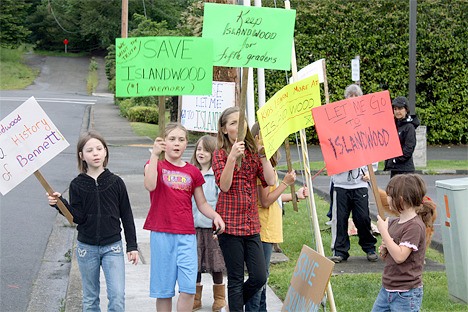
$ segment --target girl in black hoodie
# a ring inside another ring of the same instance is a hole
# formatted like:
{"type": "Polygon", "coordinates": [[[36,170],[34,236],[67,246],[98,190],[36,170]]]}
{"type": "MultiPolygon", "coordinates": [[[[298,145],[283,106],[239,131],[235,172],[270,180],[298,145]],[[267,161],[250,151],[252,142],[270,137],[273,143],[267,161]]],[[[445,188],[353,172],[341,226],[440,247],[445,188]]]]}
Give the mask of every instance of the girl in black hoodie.
{"type": "Polygon", "coordinates": [[[136,265],[139,259],[137,248],[136,234],[133,216],[126,187],[122,179],[111,172],[106,168],[109,156],[107,144],[101,135],[92,131],[81,134],[77,147],[78,168],[81,173],[71,182],[69,189],[69,202],[62,198],[60,193],[55,192],[51,195],[47,194],[50,205],[56,207],[58,198],[63,201],[73,217],[73,222],[77,224],[78,235],[76,253],[82,280],[83,296],[83,311],[100,311],[100,302],[99,298],[100,288],[100,267],[102,267],[106,280],[109,311],[125,311],[124,293],[125,285],[125,274],[124,253],[121,238],[121,231],[120,222],[122,221],[125,233],[127,257],[129,261],[136,265]]]}

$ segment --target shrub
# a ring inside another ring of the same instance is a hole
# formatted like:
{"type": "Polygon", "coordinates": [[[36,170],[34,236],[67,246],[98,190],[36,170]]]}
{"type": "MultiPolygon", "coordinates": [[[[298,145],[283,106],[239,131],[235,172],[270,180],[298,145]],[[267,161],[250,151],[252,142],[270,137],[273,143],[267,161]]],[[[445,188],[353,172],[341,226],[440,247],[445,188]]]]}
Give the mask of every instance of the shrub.
{"type": "Polygon", "coordinates": [[[121,116],[128,118],[128,110],[136,105],[132,98],[128,99],[121,100],[117,102],[118,104],[121,116]]]}
{"type": "Polygon", "coordinates": [[[141,122],[153,124],[157,124],[158,122],[158,109],[154,107],[142,106],[135,106],[130,108],[129,108],[127,112],[127,117],[129,121],[136,122],[141,122]]]}
{"type": "MultiPolygon", "coordinates": [[[[316,60],[325,58],[326,62],[330,102],[342,100],[345,87],[351,83],[351,61],[356,55],[360,56],[361,66],[360,71],[361,83],[364,93],[371,93],[389,89],[392,98],[400,95],[408,96],[409,64],[409,1],[393,1],[379,0],[357,1],[335,0],[326,1],[316,0],[295,1],[292,5],[296,12],[295,38],[296,58],[298,70],[316,60]]],[[[468,57],[468,2],[464,0],[445,1],[441,0],[418,1],[417,9],[416,112],[423,125],[427,125],[427,144],[468,144],[468,90],[465,86],[468,79],[468,69],[466,61],[468,57]]],[[[292,74],[279,71],[265,70],[267,99],[271,97],[286,84],[285,77],[292,74]]],[[[308,143],[317,143],[314,127],[306,128],[308,143]]],[[[277,1],[265,0],[262,4],[266,6],[275,6],[277,1]]],[[[322,103],[326,103],[322,89],[322,103]]]]}

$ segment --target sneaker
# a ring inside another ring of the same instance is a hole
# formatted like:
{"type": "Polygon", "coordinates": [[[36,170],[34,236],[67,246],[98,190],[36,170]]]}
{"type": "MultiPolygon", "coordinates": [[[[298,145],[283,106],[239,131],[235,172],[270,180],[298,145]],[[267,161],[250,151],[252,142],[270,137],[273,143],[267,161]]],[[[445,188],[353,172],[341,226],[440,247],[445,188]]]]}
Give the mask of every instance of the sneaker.
{"type": "Polygon", "coordinates": [[[367,260],[371,262],[375,262],[378,261],[378,256],[373,250],[372,252],[368,252],[367,255],[367,260]]]}
{"type": "Polygon", "coordinates": [[[346,261],[348,260],[341,256],[332,256],[328,258],[330,259],[329,260],[333,261],[335,263],[340,263],[344,261],[346,261]]]}

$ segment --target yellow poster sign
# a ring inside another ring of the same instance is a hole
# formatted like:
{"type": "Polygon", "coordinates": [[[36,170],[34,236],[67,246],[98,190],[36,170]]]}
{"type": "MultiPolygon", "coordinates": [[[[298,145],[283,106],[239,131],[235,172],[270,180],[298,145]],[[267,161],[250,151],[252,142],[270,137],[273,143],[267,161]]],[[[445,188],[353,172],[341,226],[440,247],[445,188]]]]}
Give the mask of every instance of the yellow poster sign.
{"type": "Polygon", "coordinates": [[[314,125],[311,109],[321,105],[320,94],[319,79],[317,74],[314,75],[284,87],[279,91],[263,106],[257,112],[257,116],[261,130],[266,155],[269,159],[281,145],[289,134],[293,133],[310,126],[314,125]]]}

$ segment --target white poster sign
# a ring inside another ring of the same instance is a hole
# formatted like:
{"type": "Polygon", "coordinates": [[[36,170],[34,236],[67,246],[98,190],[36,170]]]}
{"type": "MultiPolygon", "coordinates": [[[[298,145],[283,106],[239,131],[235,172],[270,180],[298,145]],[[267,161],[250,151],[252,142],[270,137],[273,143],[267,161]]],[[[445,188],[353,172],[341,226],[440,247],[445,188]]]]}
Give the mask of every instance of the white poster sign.
{"type": "MultiPolygon", "coordinates": [[[[324,59],[320,59],[306,66],[297,72],[297,81],[313,76],[314,74],[318,74],[319,82],[319,83],[323,83],[324,81],[324,76],[323,65],[324,59]]],[[[295,82],[293,78],[291,76],[290,78],[290,83],[291,83],[295,82]]]]}
{"type": "Polygon", "coordinates": [[[235,82],[226,82],[212,81],[212,94],[208,96],[182,96],[181,122],[187,130],[202,132],[216,133],[218,130],[218,119],[222,112],[227,108],[235,105],[235,82]]]}
{"type": "Polygon", "coordinates": [[[31,97],[14,111],[0,121],[0,192],[4,195],[40,168],[59,153],[69,146],[69,144],[37,102],[34,97],[31,97]]]}

